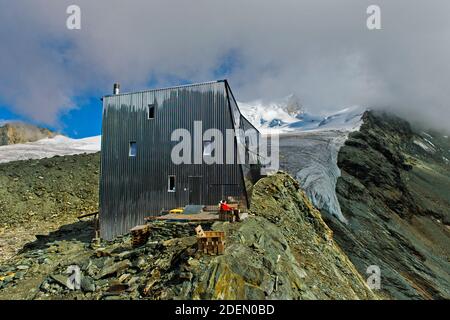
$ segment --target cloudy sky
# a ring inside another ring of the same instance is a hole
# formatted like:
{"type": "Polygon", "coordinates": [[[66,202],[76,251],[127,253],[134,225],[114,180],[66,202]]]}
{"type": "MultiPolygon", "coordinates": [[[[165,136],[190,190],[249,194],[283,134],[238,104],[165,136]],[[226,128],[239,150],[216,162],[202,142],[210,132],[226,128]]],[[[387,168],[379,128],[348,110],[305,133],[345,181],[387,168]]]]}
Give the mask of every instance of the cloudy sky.
{"type": "Polygon", "coordinates": [[[339,0],[231,0],[225,1],[203,0],[94,0],[0,0],[0,118],[19,118],[59,128],[74,137],[99,133],[101,114],[99,97],[112,91],[112,82],[119,81],[124,91],[224,78],[228,79],[238,100],[276,99],[294,92],[311,113],[326,112],[357,104],[375,108],[388,108],[415,120],[421,120],[434,127],[448,129],[450,116],[450,0],[339,0]],[[382,30],[368,30],[366,8],[372,4],[380,5],[382,30]],[[73,3],[81,8],[81,30],[66,29],[67,7],[73,3]]]}

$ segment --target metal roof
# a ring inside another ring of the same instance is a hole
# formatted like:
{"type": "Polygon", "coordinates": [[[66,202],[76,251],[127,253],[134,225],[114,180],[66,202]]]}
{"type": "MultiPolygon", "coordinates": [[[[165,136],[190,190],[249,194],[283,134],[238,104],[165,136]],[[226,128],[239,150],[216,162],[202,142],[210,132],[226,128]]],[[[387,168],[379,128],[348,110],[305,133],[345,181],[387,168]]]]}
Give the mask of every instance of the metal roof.
{"type": "Polygon", "coordinates": [[[209,81],[204,82],[187,84],[183,85],[172,86],[159,88],[149,89],[137,91],[122,93],[116,94],[118,95],[112,94],[103,96],[104,98],[114,96],[119,96],[133,94],[139,93],[143,93],[159,91],[175,89],[192,87],[197,86],[206,85],[221,82],[227,82],[226,78],[221,80],[209,81]]]}

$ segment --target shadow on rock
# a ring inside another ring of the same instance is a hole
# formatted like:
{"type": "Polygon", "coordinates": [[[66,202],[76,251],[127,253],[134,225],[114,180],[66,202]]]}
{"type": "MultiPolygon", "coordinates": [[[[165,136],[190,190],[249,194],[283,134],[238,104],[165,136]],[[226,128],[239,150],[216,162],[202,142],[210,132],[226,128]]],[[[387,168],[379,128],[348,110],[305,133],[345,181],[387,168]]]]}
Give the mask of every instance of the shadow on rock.
{"type": "Polygon", "coordinates": [[[94,236],[94,221],[79,221],[74,223],[61,226],[58,230],[51,232],[47,235],[36,235],[36,240],[32,242],[26,243],[19,253],[24,253],[31,250],[42,249],[48,248],[50,246],[56,241],[77,241],[89,244],[94,236]]]}

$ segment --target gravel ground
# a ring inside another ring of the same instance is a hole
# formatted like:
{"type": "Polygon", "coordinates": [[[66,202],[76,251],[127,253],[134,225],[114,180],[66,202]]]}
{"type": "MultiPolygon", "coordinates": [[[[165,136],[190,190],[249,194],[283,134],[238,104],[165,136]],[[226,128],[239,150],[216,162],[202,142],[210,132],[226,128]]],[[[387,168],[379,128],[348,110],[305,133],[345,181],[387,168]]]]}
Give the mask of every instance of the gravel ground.
{"type": "Polygon", "coordinates": [[[50,158],[38,160],[18,161],[0,164],[0,262],[8,260],[19,251],[24,244],[35,239],[35,234],[45,234],[56,229],[62,225],[75,222],[80,214],[98,211],[99,153],[50,158]]]}

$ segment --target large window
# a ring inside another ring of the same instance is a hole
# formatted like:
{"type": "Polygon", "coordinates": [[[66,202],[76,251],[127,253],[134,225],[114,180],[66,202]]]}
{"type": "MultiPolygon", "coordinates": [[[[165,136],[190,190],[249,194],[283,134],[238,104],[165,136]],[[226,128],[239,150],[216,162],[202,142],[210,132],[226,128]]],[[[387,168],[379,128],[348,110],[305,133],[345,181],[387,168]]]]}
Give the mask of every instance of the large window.
{"type": "Polygon", "coordinates": [[[175,192],[175,177],[174,175],[170,175],[168,178],[168,192],[175,192]]]}
{"type": "Polygon", "coordinates": [[[137,145],[135,141],[130,141],[129,146],[129,157],[136,157],[137,151],[137,145]]]}

